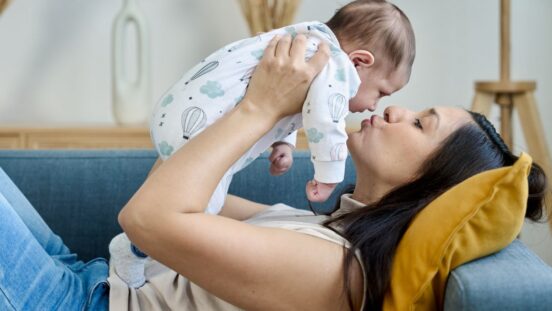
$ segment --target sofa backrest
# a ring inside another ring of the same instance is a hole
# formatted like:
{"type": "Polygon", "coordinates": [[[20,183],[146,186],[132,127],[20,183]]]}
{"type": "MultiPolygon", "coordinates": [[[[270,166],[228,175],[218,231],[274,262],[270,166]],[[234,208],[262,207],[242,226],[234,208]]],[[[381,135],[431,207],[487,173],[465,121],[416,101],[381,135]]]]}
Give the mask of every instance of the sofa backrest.
{"type": "MultiPolygon", "coordinates": [[[[117,222],[117,214],[143,182],[156,159],[156,152],[151,150],[0,150],[0,166],[21,190],[54,231],[61,236],[70,249],[84,259],[89,259],[99,256],[108,257],[107,246],[111,238],[122,231],[117,222]]],[[[259,202],[268,204],[283,203],[300,208],[308,209],[305,193],[305,184],[314,175],[308,152],[297,152],[294,156],[294,164],[289,172],[279,177],[270,176],[268,154],[264,154],[235,176],[229,192],[259,202]]],[[[347,178],[325,204],[313,205],[318,210],[323,211],[331,208],[343,186],[354,181],[354,171],[350,159],[347,164],[347,178]]]]}

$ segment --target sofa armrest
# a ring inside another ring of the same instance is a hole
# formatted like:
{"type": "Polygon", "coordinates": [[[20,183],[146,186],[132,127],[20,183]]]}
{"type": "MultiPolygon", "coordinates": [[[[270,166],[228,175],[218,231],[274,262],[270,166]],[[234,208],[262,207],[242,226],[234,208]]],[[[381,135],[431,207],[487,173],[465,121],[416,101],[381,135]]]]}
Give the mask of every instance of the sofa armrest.
{"type": "Polygon", "coordinates": [[[449,311],[464,310],[476,311],[515,310],[550,310],[552,306],[552,268],[545,263],[519,240],[515,240],[507,247],[501,251],[463,265],[452,271],[447,282],[445,297],[445,310],[449,311]]]}

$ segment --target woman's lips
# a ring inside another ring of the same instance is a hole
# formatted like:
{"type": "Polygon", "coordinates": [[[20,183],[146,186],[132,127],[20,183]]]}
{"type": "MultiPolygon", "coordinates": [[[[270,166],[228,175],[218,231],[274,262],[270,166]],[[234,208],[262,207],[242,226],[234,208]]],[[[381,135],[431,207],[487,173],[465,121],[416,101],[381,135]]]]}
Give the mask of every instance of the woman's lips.
{"type": "Polygon", "coordinates": [[[373,127],[377,124],[375,123],[380,121],[376,120],[379,118],[382,118],[375,114],[370,117],[370,118],[362,120],[361,123],[361,129],[365,128],[367,126],[373,127]]]}
{"type": "Polygon", "coordinates": [[[370,119],[370,124],[373,126],[375,123],[375,121],[378,116],[376,115],[372,115],[370,119]]]}

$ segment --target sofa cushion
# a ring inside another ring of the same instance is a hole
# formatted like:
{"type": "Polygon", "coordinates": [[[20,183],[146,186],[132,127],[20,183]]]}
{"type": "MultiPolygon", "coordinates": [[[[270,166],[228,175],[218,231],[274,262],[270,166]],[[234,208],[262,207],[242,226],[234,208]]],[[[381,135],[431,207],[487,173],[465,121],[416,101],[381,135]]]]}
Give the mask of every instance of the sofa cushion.
{"type": "Polygon", "coordinates": [[[384,310],[433,310],[442,309],[444,302],[444,292],[449,272],[458,266],[469,261],[496,252],[510,244],[520,232],[524,218],[528,193],[527,177],[531,166],[531,159],[527,154],[523,154],[513,166],[483,172],[468,179],[444,193],[422,210],[411,223],[398,246],[393,263],[390,289],[385,297],[384,310]]]}

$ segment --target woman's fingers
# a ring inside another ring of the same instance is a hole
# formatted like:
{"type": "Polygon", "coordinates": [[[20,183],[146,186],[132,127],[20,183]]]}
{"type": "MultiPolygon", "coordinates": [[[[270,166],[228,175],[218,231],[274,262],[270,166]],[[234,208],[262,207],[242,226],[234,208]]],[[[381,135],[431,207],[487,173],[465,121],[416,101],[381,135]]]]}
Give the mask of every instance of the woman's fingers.
{"type": "Polygon", "coordinates": [[[275,56],[278,58],[285,58],[289,57],[290,53],[291,40],[291,36],[290,35],[286,35],[280,39],[277,44],[275,56]]]}
{"type": "Polygon", "coordinates": [[[275,35],[269,42],[267,45],[267,46],[264,51],[261,61],[269,59],[273,59],[275,56],[275,52],[279,39],[280,41],[280,37],[279,35],[275,35]]]}
{"type": "Polygon", "coordinates": [[[329,47],[326,43],[322,42],[318,45],[318,50],[314,55],[308,62],[308,63],[314,71],[315,75],[319,73],[324,67],[327,63],[329,59],[330,53],[329,47]]]}
{"type": "Polygon", "coordinates": [[[290,35],[283,38],[274,37],[269,43],[259,64],[256,68],[250,81],[244,100],[250,104],[252,108],[263,111],[269,116],[278,118],[300,112],[310,84],[314,78],[324,67],[329,58],[329,48],[322,44],[318,51],[309,62],[305,62],[306,38],[299,34],[292,43],[290,35]]]}
{"type": "Polygon", "coordinates": [[[291,45],[290,55],[293,60],[304,61],[305,54],[306,50],[306,41],[307,41],[305,36],[301,34],[298,34],[293,41],[291,45]]]}

